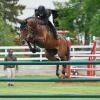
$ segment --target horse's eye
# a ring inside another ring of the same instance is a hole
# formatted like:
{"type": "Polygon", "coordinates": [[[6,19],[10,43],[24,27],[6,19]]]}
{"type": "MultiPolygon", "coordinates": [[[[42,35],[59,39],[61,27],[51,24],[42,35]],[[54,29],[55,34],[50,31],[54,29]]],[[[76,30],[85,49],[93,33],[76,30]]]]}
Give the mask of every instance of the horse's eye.
{"type": "Polygon", "coordinates": [[[25,30],[27,26],[28,25],[22,24],[21,23],[20,30],[20,31],[25,30]]]}

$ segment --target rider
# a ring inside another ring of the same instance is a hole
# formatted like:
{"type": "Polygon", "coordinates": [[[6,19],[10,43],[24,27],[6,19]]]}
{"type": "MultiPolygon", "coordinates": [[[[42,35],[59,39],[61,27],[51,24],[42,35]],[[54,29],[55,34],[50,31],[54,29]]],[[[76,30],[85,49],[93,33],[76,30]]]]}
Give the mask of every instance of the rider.
{"type": "Polygon", "coordinates": [[[41,5],[42,6],[39,6],[37,10],[35,12],[35,16],[43,21],[43,25],[44,24],[50,27],[50,31],[52,32],[55,39],[57,39],[57,34],[56,29],[53,24],[49,21],[49,17],[51,16],[51,10],[50,9],[46,9],[45,7],[41,5]]]}

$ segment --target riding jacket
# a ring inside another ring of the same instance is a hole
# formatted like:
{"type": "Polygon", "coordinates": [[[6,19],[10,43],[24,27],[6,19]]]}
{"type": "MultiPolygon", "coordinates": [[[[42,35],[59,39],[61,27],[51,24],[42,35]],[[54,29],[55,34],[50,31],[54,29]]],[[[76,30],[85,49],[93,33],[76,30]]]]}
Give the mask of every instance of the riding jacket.
{"type": "MultiPolygon", "coordinates": [[[[17,59],[14,55],[10,55],[8,54],[4,59],[4,61],[17,61],[17,59]]],[[[4,65],[4,70],[6,70],[6,68],[15,68],[16,66],[16,70],[18,70],[18,66],[16,65],[4,65]]]]}
{"type": "Polygon", "coordinates": [[[53,33],[54,38],[57,39],[57,34],[56,29],[53,24],[49,21],[49,17],[51,16],[51,10],[50,9],[46,9],[42,11],[36,10],[35,12],[35,16],[39,19],[43,21],[42,25],[43,24],[49,26],[49,31],[50,29],[51,33],[53,33]]]}
{"type": "Polygon", "coordinates": [[[51,15],[51,10],[50,9],[46,9],[44,12],[40,12],[37,10],[36,9],[35,15],[36,17],[44,21],[44,24],[47,24],[49,20],[49,18],[51,15]]]}

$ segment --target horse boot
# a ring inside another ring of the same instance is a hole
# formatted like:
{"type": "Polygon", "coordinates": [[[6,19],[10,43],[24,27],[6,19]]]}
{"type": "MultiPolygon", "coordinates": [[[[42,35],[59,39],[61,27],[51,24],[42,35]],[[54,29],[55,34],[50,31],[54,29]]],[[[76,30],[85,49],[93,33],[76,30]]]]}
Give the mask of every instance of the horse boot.
{"type": "Polygon", "coordinates": [[[35,48],[36,52],[40,52],[41,50],[41,49],[37,47],[35,48]]]}
{"type": "Polygon", "coordinates": [[[36,53],[36,49],[35,48],[31,48],[30,50],[31,52],[36,53]]]}
{"type": "Polygon", "coordinates": [[[39,49],[41,48],[34,47],[36,48],[32,48],[31,51],[34,53],[42,51],[39,49]]]}

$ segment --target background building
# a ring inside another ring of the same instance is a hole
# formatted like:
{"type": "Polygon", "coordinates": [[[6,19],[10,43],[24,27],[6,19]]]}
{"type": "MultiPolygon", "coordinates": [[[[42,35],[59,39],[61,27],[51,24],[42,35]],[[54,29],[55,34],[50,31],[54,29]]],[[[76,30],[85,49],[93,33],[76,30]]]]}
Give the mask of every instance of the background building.
{"type": "Polygon", "coordinates": [[[25,10],[24,10],[22,15],[19,16],[20,19],[24,19],[33,15],[34,15],[35,8],[36,9],[37,9],[39,5],[44,5],[46,8],[54,10],[55,8],[54,4],[53,3],[53,2],[58,1],[63,3],[64,2],[69,0],[19,0],[19,4],[25,5],[26,6],[25,10]]]}

